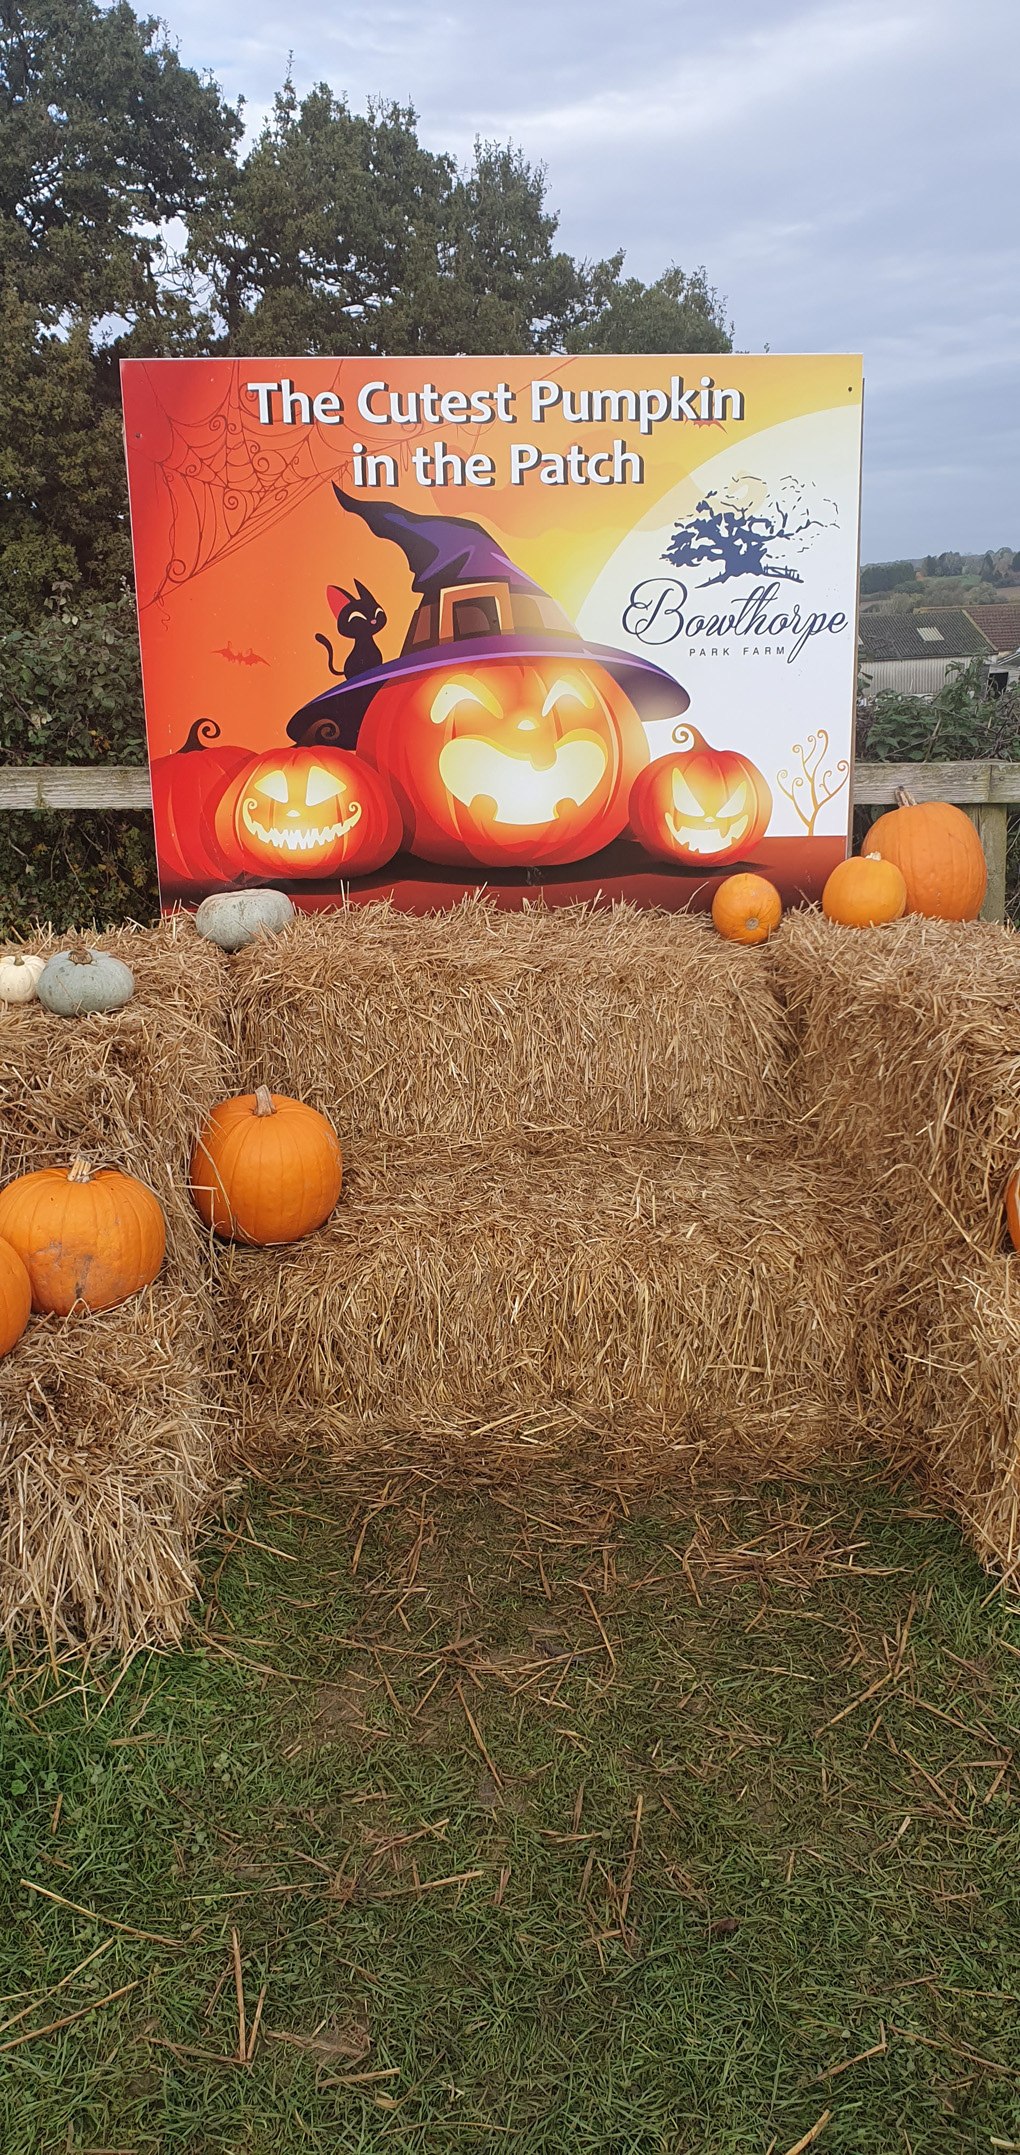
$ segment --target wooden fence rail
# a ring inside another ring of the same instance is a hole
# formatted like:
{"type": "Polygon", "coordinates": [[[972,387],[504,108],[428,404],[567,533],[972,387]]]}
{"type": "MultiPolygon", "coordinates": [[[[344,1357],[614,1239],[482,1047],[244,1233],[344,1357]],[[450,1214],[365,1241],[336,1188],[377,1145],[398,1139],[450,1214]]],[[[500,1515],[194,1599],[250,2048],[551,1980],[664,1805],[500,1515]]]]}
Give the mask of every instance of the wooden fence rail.
{"type": "MultiPolygon", "coordinates": [[[[893,806],[898,788],[904,788],[918,799],[943,799],[963,807],[977,827],[988,860],[989,886],[982,917],[1002,921],[1005,911],[1007,808],[1020,805],[1020,764],[980,762],[905,764],[857,763],[854,775],[854,805],[893,806]]],[[[151,795],[148,770],[142,766],[100,765],[58,768],[0,765],[0,810],[151,810],[151,795]]]]}

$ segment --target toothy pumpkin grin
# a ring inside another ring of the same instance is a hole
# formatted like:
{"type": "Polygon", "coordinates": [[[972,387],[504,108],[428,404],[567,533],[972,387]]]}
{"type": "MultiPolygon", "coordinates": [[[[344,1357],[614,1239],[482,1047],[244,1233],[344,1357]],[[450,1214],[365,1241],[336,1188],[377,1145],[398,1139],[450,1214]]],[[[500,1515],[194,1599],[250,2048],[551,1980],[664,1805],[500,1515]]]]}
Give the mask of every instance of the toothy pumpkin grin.
{"type": "Polygon", "coordinates": [[[638,775],[631,792],[629,811],[632,833],[654,857],[696,864],[724,862],[739,850],[751,852],[767,829],[772,807],[771,791],[763,774],[746,755],[734,750],[712,750],[697,730],[685,724],[674,730],[675,750],[657,759],[638,775]]]}
{"type": "Polygon", "coordinates": [[[439,755],[438,774],[451,796],[467,808],[488,798],[495,802],[494,822],[519,826],[534,826],[553,822],[564,803],[578,808],[594,795],[606,771],[608,756],[599,742],[580,736],[565,739],[545,768],[537,768],[531,760],[507,754],[489,741],[470,736],[459,736],[446,742],[439,755]]]}
{"type": "Polygon", "coordinates": [[[392,857],[403,834],[399,811],[386,780],[358,757],[324,745],[313,753],[300,749],[276,751],[250,762],[226,790],[216,811],[216,836],[225,847],[233,837],[244,871],[286,870],[287,875],[326,878],[333,875],[368,873],[392,857]]]}
{"type": "Polygon", "coordinates": [[[264,845],[291,852],[310,851],[330,845],[343,838],[361,820],[362,808],[359,803],[352,803],[351,812],[346,818],[321,828],[275,826],[266,828],[253,813],[257,803],[253,800],[245,799],[242,805],[241,816],[246,831],[264,845]]]}

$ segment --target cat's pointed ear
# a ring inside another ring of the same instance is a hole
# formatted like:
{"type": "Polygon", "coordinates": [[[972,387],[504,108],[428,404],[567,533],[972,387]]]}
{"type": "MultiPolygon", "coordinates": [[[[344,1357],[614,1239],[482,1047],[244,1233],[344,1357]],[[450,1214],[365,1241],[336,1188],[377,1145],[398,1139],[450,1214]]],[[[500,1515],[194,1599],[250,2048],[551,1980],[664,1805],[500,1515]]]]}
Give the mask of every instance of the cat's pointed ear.
{"type": "Polygon", "coordinates": [[[377,607],[378,603],[372,593],[360,580],[355,578],[357,592],[362,604],[373,610],[377,607]]]}
{"type": "Polygon", "coordinates": [[[347,605],[354,603],[354,596],[340,587],[328,586],[326,592],[327,602],[335,616],[339,615],[347,605]]]}

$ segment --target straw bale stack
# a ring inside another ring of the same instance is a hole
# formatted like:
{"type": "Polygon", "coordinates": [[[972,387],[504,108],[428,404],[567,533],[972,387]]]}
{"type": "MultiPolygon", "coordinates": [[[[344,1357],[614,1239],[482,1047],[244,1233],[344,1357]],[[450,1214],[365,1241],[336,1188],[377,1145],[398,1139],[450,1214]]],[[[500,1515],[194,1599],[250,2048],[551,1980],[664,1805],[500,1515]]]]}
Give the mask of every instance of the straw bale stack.
{"type": "Polygon", "coordinates": [[[197,1526],[225,1477],[216,1425],[220,1420],[201,1343],[208,1331],[207,1298],[158,1282],[151,1290],[111,1313],[34,1321],[19,1347],[0,1363],[0,1617],[7,1633],[39,1621],[51,1639],[60,1635],[122,1650],[179,1639],[195,1584],[193,1550],[197,1526]]]}
{"type": "Polygon", "coordinates": [[[834,927],[815,913],[790,916],[771,947],[768,960],[799,1044],[790,1093],[805,1136],[820,1150],[856,1163],[857,1205],[869,1206],[881,1253],[854,1276],[856,1342],[864,1419],[873,1441],[957,1514],[983,1561],[1012,1573],[1017,1561],[1016,1516],[1020,1469],[1020,1257],[1008,1253],[1002,1203],[1007,1180],[1020,1162],[1020,937],[993,925],[905,919],[893,926],[865,932],[834,927]]]}
{"type": "Polygon", "coordinates": [[[233,961],[231,983],[237,1059],[246,1087],[261,1082],[314,1103],[346,1134],[426,1136],[451,1144],[519,1126],[623,1133],[668,1129],[692,1138],[764,1122],[781,1112],[787,1053],[785,1023],[759,952],[723,942],[703,916],[644,911],[631,906],[497,909],[482,898],[423,919],[377,904],[300,918],[283,938],[251,945],[233,961]]]}
{"type": "Polygon", "coordinates": [[[846,1193],[836,1176],[764,1140],[681,1143],[664,1135],[627,1140],[579,1132],[566,1139],[518,1132],[439,1149],[416,1140],[363,1139],[355,1146],[340,1208],[322,1232],[287,1250],[226,1249],[219,1258],[226,1345],[247,1373],[250,1406],[283,1440],[310,1413],[320,1436],[334,1448],[355,1444],[371,1429],[448,1436],[481,1458],[499,1441],[603,1434],[619,1457],[664,1445],[711,1466],[799,1466],[853,1430],[854,1348],[842,1237],[846,1193]]]}
{"type": "MultiPolygon", "coordinates": [[[[215,1100],[232,1087],[225,1015],[225,961],[181,919],[152,930],[120,930],[101,939],[134,970],[137,994],[121,1011],[72,1021],[48,1015],[38,1003],[0,1009],[0,1181],[83,1154],[94,1164],[119,1166],[153,1187],[167,1216],[166,1262],[153,1290],[102,1316],[33,1320],[20,1344],[0,1366],[0,1619],[7,1628],[39,1617],[48,1628],[115,1645],[177,1636],[193,1581],[192,1552],[196,1526],[223,1476],[215,1373],[219,1359],[204,1237],[187,1193],[187,1168],[196,1129],[215,1100]]],[[[25,947],[46,951],[58,942],[42,934],[25,947]]]]}
{"type": "Polygon", "coordinates": [[[942,923],[911,916],[876,931],[834,927],[819,912],[803,911],[788,917],[768,949],[769,969],[785,1004],[799,1047],[792,1077],[805,1133],[857,1164],[861,1178],[910,1232],[930,1234],[938,1245],[952,1232],[990,1252],[1000,1246],[1004,1187],[1020,1158],[1020,936],[989,923],[942,923]]]}

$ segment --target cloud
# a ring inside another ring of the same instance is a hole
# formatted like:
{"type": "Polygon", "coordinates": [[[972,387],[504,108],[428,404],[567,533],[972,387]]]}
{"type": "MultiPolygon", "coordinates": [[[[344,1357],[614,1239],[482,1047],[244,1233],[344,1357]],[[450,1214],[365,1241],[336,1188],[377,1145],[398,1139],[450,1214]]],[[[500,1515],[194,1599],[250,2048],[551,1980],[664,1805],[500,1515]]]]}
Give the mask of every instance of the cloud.
{"type": "Polygon", "coordinates": [[[865,552],[873,558],[1006,541],[1020,547],[1020,451],[1012,418],[1017,337],[1015,224],[1020,10],[1009,0],[805,0],[729,0],[725,10],[650,0],[639,11],[612,0],[521,0],[503,16],[467,0],[325,6],[324,0],[294,0],[284,16],[258,0],[241,16],[223,0],[169,0],[168,14],[186,61],[213,69],[229,93],[248,96],[250,122],[269,108],[291,50],[298,91],[324,78],[357,109],[372,95],[415,104],[427,143],[466,158],[477,135],[514,140],[548,171],[550,204],[560,212],[560,244],[588,258],[626,247],[629,270],[651,279],[673,260],[688,268],[702,263],[726,300],[741,349],[863,351],[866,371],[865,552]]]}

